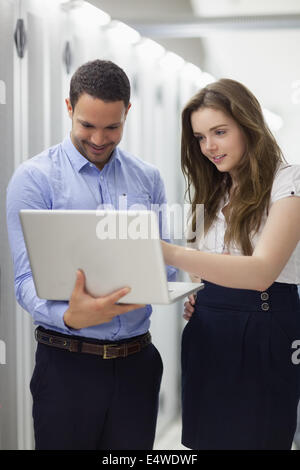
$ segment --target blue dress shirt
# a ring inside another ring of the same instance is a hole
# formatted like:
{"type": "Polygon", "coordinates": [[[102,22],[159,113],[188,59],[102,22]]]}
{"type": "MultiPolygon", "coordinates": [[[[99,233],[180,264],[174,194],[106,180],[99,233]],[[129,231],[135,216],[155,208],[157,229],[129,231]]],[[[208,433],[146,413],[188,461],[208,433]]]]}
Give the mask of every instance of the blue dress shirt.
{"type": "MultiPolygon", "coordinates": [[[[14,265],[16,298],[20,305],[32,315],[35,324],[59,332],[93,338],[114,341],[143,334],[149,329],[150,323],[151,306],[129,312],[114,318],[111,322],[78,330],[72,330],[64,324],[63,317],[69,302],[43,300],[37,297],[19,218],[19,210],[24,209],[97,209],[110,207],[123,209],[126,202],[128,207],[137,204],[150,209],[152,204],[158,205],[166,204],[164,185],[157,168],[116,147],[109,161],[101,171],[80,154],[68,135],[64,141],[21,164],[15,172],[7,188],[7,218],[8,232],[14,265]]],[[[176,276],[176,269],[168,267],[168,278],[173,281],[176,276]]],[[[159,221],[161,233],[163,222],[159,221]]]]}

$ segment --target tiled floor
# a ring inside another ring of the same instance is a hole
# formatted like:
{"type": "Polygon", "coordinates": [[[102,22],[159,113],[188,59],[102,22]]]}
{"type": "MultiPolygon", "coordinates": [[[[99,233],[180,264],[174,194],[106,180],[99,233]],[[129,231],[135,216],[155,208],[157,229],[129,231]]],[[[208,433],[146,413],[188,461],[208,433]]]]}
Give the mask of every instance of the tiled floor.
{"type": "Polygon", "coordinates": [[[184,450],[188,449],[181,444],[181,418],[173,422],[167,429],[166,429],[158,435],[155,441],[154,446],[154,450],[184,450]]]}
{"type": "MultiPolygon", "coordinates": [[[[160,433],[157,437],[154,444],[154,450],[189,450],[181,444],[181,420],[179,419],[169,426],[165,431],[160,433]]],[[[293,442],[292,450],[297,450],[297,446],[293,442]]]]}

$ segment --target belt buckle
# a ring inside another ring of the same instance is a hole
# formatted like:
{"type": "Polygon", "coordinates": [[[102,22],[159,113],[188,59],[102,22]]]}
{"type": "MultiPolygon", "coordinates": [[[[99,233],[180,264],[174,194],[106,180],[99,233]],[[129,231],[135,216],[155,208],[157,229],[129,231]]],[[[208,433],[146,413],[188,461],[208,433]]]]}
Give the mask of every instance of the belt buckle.
{"type": "Polygon", "coordinates": [[[110,348],[116,346],[115,344],[108,344],[110,345],[105,344],[104,346],[103,344],[104,350],[103,355],[103,359],[114,359],[118,357],[118,353],[108,354],[108,348],[110,348]]]}

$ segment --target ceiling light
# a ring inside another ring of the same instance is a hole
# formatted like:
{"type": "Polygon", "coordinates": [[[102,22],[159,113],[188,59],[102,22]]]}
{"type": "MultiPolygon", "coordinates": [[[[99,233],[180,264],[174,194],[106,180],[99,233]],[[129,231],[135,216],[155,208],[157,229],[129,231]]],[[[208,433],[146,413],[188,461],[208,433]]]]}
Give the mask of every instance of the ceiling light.
{"type": "Polygon", "coordinates": [[[206,72],[202,72],[198,79],[198,77],[197,76],[196,83],[198,87],[203,88],[209,84],[214,82],[217,80],[212,75],[206,72]]]}
{"type": "Polygon", "coordinates": [[[109,27],[109,32],[119,41],[121,41],[132,45],[137,43],[140,41],[141,37],[138,31],[134,29],[122,22],[113,20],[110,24],[109,27]]]}
{"type": "Polygon", "coordinates": [[[168,52],[160,59],[160,64],[163,69],[169,70],[176,71],[180,70],[183,66],[185,62],[183,58],[176,54],[172,52],[168,52]]]}
{"type": "Polygon", "coordinates": [[[138,51],[144,58],[153,60],[158,59],[164,55],[165,54],[165,50],[163,46],[162,46],[158,43],[157,42],[147,38],[143,38],[141,42],[137,45],[137,49],[138,51]]]}
{"type": "Polygon", "coordinates": [[[198,80],[202,73],[201,69],[197,66],[189,62],[187,62],[186,64],[185,62],[182,72],[183,74],[186,79],[190,79],[192,81],[198,80]]]}
{"type": "Polygon", "coordinates": [[[107,13],[85,1],[79,0],[70,0],[61,4],[62,9],[67,12],[72,11],[78,16],[79,15],[82,22],[84,22],[87,24],[90,22],[96,23],[97,25],[102,26],[106,25],[110,22],[111,18],[107,13]]]}
{"type": "Polygon", "coordinates": [[[282,128],[283,124],[283,119],[279,115],[272,112],[265,108],[262,109],[265,120],[271,131],[275,131],[275,132],[282,128]]]}

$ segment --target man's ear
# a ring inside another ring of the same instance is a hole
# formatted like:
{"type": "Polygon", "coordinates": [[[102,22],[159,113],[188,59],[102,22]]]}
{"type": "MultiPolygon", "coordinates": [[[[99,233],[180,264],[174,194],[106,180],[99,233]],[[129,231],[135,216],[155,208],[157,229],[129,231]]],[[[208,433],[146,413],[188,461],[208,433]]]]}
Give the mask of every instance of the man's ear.
{"type": "Polygon", "coordinates": [[[73,113],[73,109],[69,98],[66,98],[65,101],[67,108],[68,113],[70,118],[72,119],[73,113]]]}
{"type": "Polygon", "coordinates": [[[125,119],[127,116],[128,112],[131,107],[131,103],[129,103],[127,108],[125,112],[125,119]]]}

